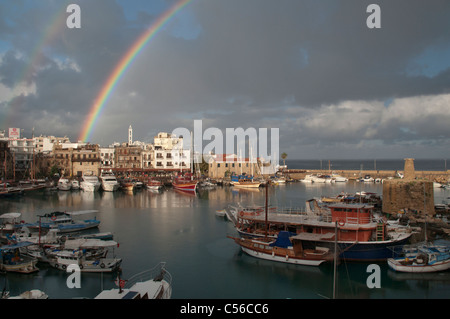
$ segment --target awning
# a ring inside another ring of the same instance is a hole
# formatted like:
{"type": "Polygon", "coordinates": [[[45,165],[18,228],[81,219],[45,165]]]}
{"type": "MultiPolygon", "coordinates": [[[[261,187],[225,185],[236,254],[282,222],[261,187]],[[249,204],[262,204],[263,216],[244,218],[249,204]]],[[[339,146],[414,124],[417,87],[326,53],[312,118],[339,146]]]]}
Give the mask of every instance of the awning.
{"type": "Polygon", "coordinates": [[[301,233],[291,237],[291,240],[305,240],[309,241],[326,240],[330,240],[334,239],[335,234],[333,233],[318,234],[314,233],[301,233]]]}

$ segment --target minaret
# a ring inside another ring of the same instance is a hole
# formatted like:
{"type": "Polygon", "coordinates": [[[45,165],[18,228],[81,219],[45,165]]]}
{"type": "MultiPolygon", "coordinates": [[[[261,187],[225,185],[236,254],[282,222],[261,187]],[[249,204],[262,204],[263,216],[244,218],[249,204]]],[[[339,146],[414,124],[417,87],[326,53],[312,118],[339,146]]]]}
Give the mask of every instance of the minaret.
{"type": "Polygon", "coordinates": [[[128,145],[132,145],[133,141],[132,140],[132,127],[130,124],[128,132],[128,145]]]}

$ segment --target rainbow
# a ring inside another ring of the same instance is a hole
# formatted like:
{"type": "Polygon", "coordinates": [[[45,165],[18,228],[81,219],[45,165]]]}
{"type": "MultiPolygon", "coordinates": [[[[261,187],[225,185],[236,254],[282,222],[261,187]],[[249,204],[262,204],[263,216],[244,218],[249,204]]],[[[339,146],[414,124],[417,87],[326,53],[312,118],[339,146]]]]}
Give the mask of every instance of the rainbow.
{"type": "Polygon", "coordinates": [[[90,139],[93,130],[99,118],[99,116],[107,101],[120,79],[136,57],[148,42],[167,22],[172,17],[193,0],[180,0],[174,5],[160,16],[158,18],[146,31],[142,33],[139,37],[128,50],[113,70],[102,87],[86,118],[79,136],[78,140],[86,142],[90,139]]]}

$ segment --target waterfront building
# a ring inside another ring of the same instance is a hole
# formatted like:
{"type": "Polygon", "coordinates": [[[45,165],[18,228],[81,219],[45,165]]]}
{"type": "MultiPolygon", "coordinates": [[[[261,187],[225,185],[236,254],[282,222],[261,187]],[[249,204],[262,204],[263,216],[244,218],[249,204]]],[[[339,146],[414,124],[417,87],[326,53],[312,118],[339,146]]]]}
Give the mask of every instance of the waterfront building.
{"type": "Polygon", "coordinates": [[[260,168],[260,159],[254,158],[252,160],[249,158],[238,157],[236,154],[216,154],[209,157],[209,177],[214,178],[221,178],[228,177],[232,175],[258,175],[261,173],[260,168]]]}
{"type": "Polygon", "coordinates": [[[114,162],[115,156],[115,148],[110,146],[111,147],[100,147],[99,149],[100,155],[100,159],[101,171],[111,172],[114,167],[115,169],[115,160],[114,162]]]}
{"type": "Polygon", "coordinates": [[[116,146],[114,156],[115,168],[120,170],[135,169],[142,169],[142,150],[141,146],[130,145],[127,143],[123,143],[119,146],[116,146]]]}
{"type": "Polygon", "coordinates": [[[8,141],[4,140],[0,140],[0,177],[2,181],[12,178],[13,174],[13,157],[8,144],[8,141]]]}
{"type": "Polygon", "coordinates": [[[33,137],[34,140],[35,150],[36,153],[45,153],[47,154],[52,152],[53,150],[53,145],[56,144],[64,144],[71,143],[68,137],[67,136],[63,137],[47,136],[42,136],[42,135],[38,137],[33,137]]]}
{"type": "Polygon", "coordinates": [[[159,132],[157,136],[154,137],[154,150],[153,167],[156,169],[186,170],[191,170],[191,156],[190,150],[183,149],[183,138],[175,136],[175,135],[163,132],[159,132]]]}
{"type": "Polygon", "coordinates": [[[101,165],[100,153],[98,144],[73,143],[77,146],[72,148],[73,144],[68,146],[64,144],[55,144],[53,150],[54,165],[58,166],[61,175],[69,177],[73,176],[92,175],[99,176],[101,165]]]}

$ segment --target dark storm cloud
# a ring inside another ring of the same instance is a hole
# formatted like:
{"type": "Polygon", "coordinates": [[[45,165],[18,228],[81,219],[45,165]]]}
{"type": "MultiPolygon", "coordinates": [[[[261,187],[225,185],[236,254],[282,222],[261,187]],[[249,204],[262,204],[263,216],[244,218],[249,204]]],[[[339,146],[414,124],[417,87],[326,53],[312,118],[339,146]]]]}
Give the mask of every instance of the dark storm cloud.
{"type": "MultiPolygon", "coordinates": [[[[448,133],[443,132],[441,123],[450,114],[434,99],[420,96],[437,95],[447,102],[450,85],[450,71],[444,62],[440,73],[431,76],[421,73],[427,62],[419,59],[431,48],[437,50],[448,48],[450,41],[450,3],[444,0],[422,1],[375,1],[381,7],[381,29],[370,29],[366,27],[367,7],[372,1],[348,0],[296,1],[241,0],[213,1],[194,0],[173,18],[144,48],[121,79],[106,105],[94,133],[94,138],[106,143],[125,140],[128,125],[132,124],[137,138],[150,138],[159,131],[169,131],[180,126],[191,127],[193,119],[203,118],[207,125],[217,127],[279,127],[283,145],[287,149],[299,150],[301,145],[340,146],[348,151],[352,145],[357,148],[367,145],[379,148],[400,141],[414,141],[418,144],[426,140],[449,138],[448,133]],[[423,111],[422,116],[407,116],[409,110],[420,113],[425,109],[433,109],[432,115],[423,111]],[[425,123],[432,120],[439,124],[427,128],[425,123]],[[413,62],[415,66],[414,76],[408,71],[413,62]],[[398,118],[388,115],[401,109],[398,118]],[[419,101],[428,104],[420,108],[419,101]]],[[[59,119],[68,125],[66,134],[76,138],[86,115],[111,71],[129,47],[154,20],[158,13],[135,9],[130,21],[116,1],[78,1],[82,9],[82,28],[78,30],[62,29],[44,52],[47,59],[45,68],[37,69],[34,79],[36,92],[22,97],[23,109],[33,113],[37,118],[40,114],[52,114],[55,122],[59,119]]],[[[26,41],[39,36],[45,20],[43,11],[56,10],[51,2],[35,5],[40,14],[33,18],[31,10],[21,10],[9,2],[0,4],[9,17],[0,23],[0,37],[12,44],[11,53],[2,56],[0,71],[3,85],[11,86],[15,66],[26,60],[13,54],[19,52],[26,55],[33,46],[26,41]]]]}

